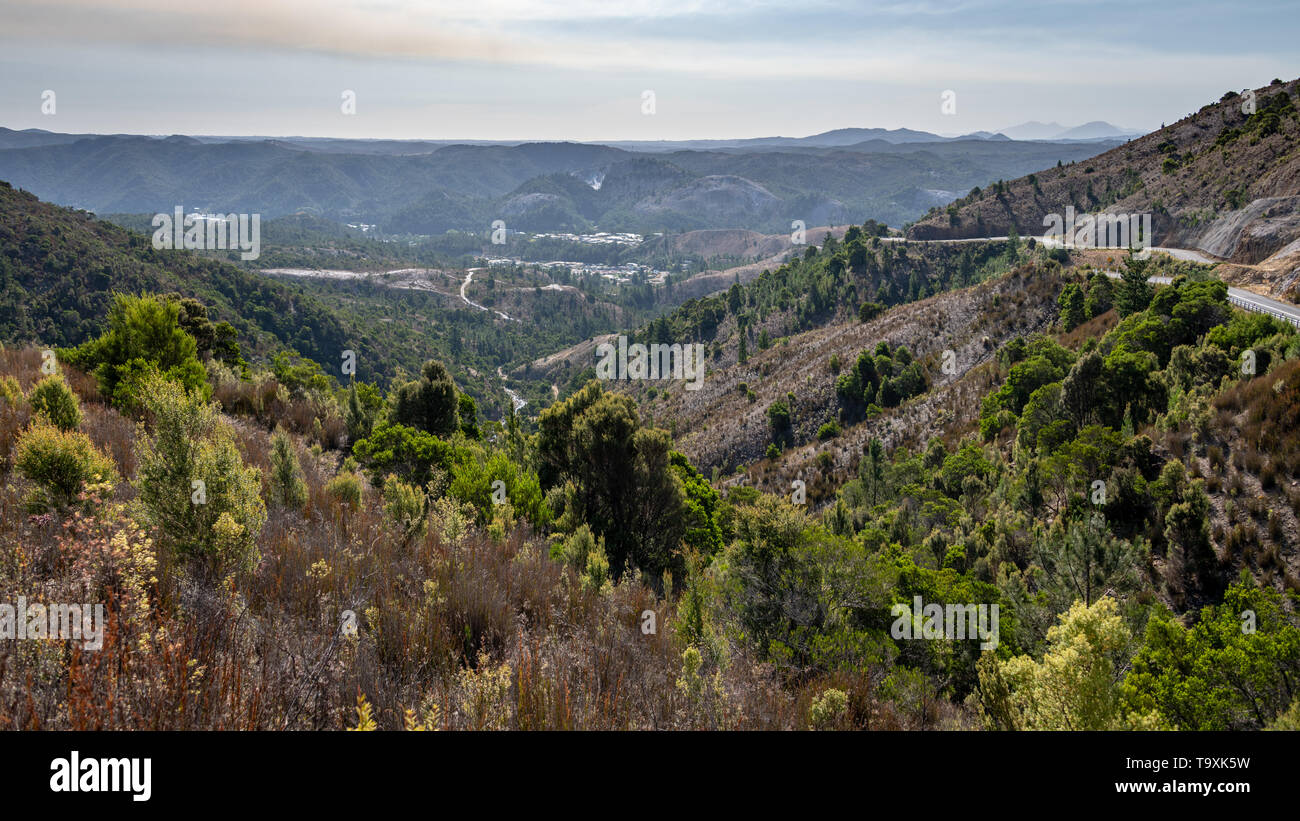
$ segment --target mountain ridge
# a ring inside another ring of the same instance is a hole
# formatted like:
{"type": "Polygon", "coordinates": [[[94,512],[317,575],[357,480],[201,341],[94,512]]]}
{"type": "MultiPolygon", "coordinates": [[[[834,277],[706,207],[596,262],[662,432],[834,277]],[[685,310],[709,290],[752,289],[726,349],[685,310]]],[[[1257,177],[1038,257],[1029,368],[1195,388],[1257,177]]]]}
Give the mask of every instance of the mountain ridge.
{"type": "Polygon", "coordinates": [[[485,232],[496,218],[537,230],[588,231],[592,229],[639,232],[731,228],[773,232],[791,229],[791,222],[848,224],[874,220],[900,225],[973,185],[1021,173],[1049,161],[1081,159],[1100,151],[1101,145],[1022,143],[981,139],[891,143],[862,131],[846,131],[830,139],[845,144],[700,151],[639,152],[605,145],[569,142],[532,142],[515,145],[449,144],[424,153],[392,154],[309,150],[275,141],[206,142],[196,138],[107,136],[0,150],[0,177],[55,203],[103,213],[169,213],[176,205],[217,213],[260,213],[265,219],[301,212],[345,222],[376,224],[387,234],[436,234],[452,230],[485,232]],[[717,190],[717,203],[701,210],[688,207],[705,178],[732,177],[717,190]],[[559,174],[602,183],[584,187],[545,177],[559,174]],[[751,197],[758,188],[770,192],[772,199],[751,197]],[[540,192],[551,196],[519,199],[540,192]]]}
{"type": "Polygon", "coordinates": [[[942,210],[936,208],[907,230],[912,239],[940,239],[1001,235],[1013,230],[1023,235],[1042,235],[1046,219],[1072,208],[1078,213],[1152,213],[1154,239],[1148,243],[1197,250],[1229,262],[1263,267],[1277,294],[1293,293],[1300,282],[1300,117],[1295,100],[1300,98],[1300,81],[1291,80],[1248,91],[1249,96],[1231,92],[1176,122],[1084,161],[1047,169],[971,192],[942,210]]]}

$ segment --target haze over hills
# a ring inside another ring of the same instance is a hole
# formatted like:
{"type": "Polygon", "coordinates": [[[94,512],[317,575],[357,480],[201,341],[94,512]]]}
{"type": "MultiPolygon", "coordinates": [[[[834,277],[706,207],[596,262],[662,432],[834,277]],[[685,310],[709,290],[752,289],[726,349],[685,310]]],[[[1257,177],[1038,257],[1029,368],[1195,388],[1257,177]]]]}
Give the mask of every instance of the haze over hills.
{"type": "Polygon", "coordinates": [[[729,228],[786,232],[796,218],[808,225],[858,223],[869,219],[899,225],[975,186],[1058,162],[1083,159],[1108,146],[1101,143],[1023,143],[1000,139],[948,139],[910,130],[843,129],[805,138],[714,141],[617,146],[575,143],[458,143],[334,140],[59,135],[48,132],[3,132],[0,153],[0,177],[53,202],[103,213],[167,213],[177,204],[204,211],[259,213],[268,218],[302,212],[337,220],[371,223],[388,233],[435,234],[450,230],[483,231],[494,219],[504,219],[511,230],[654,231],[729,228]]]}
{"type": "Polygon", "coordinates": [[[421,267],[401,258],[384,261],[419,276],[413,284],[382,275],[342,281],[269,276],[227,260],[185,251],[152,249],[148,233],[130,231],[83,213],[44,202],[0,180],[0,344],[38,341],[52,348],[74,347],[102,333],[109,307],[118,293],[178,294],[203,304],[212,323],[228,322],[247,361],[263,367],[278,354],[293,352],[318,363],[338,363],[346,349],[356,353],[358,378],[384,385],[402,371],[413,372],[432,355],[445,359],[485,414],[500,418],[509,405],[494,369],[645,318],[655,300],[648,287],[625,286],[616,296],[603,293],[593,284],[553,286],[550,278],[497,269],[468,290],[474,301],[502,307],[526,321],[503,321],[470,306],[460,297],[464,271],[421,267]]]}
{"type": "Polygon", "coordinates": [[[1028,140],[1049,139],[1066,130],[1063,126],[1057,123],[1043,123],[1036,121],[1029,121],[1018,125],[1002,129],[998,132],[1012,139],[1028,140]]]}
{"type": "MultiPolygon", "coordinates": [[[[599,140],[577,141],[582,144],[611,146],[636,151],[712,150],[811,147],[841,147],[876,140],[892,144],[956,141],[979,139],[1050,140],[1095,139],[1099,137],[1120,138],[1141,134],[1098,121],[1073,129],[1058,125],[1033,122],[995,132],[980,131],[948,136],[926,131],[904,128],[893,129],[854,127],[840,128],[802,137],[773,137],[654,140],[599,140]],[[1068,136],[1068,132],[1085,130],[1099,132],[1076,137],[1068,136]]],[[[206,144],[234,142],[270,142],[284,146],[322,152],[406,155],[428,153],[449,145],[490,145],[513,146],[542,141],[534,140],[442,139],[410,140],[258,135],[188,135],[190,139],[206,144]]],[[[0,149],[62,144],[103,136],[142,136],[154,139],[166,139],[168,135],[138,135],[66,134],[36,128],[19,130],[0,127],[0,149]]]]}
{"type": "Polygon", "coordinates": [[[844,147],[874,141],[892,144],[923,143],[998,138],[986,131],[948,137],[929,132],[903,128],[892,129],[874,128],[840,128],[804,137],[772,137],[729,139],[671,140],[657,141],[609,141],[602,144],[644,151],[670,151],[687,149],[710,150],[809,147],[844,147]]]}
{"type": "Polygon", "coordinates": [[[1094,121],[1076,127],[1068,128],[1057,123],[1043,123],[1036,121],[1029,121],[1019,125],[1001,129],[998,133],[1014,140],[1081,140],[1127,138],[1140,135],[1142,132],[1118,127],[1103,121],[1094,121]]]}
{"type": "Polygon", "coordinates": [[[1053,139],[1067,140],[1076,139],[1099,139],[1126,136],[1138,136],[1141,132],[1123,130],[1104,121],[1093,121],[1076,127],[1068,129],[1056,135],[1053,139]]]}

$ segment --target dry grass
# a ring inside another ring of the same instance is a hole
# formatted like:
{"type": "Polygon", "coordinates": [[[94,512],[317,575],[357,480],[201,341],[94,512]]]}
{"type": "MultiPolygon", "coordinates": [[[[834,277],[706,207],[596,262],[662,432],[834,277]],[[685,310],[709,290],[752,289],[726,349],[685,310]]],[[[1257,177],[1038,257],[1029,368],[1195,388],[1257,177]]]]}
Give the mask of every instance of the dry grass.
{"type": "MultiPolygon", "coordinates": [[[[1212,536],[1224,565],[1225,577],[1232,577],[1243,568],[1253,572],[1261,582],[1281,589],[1300,590],[1300,441],[1294,432],[1300,423],[1300,360],[1291,360],[1258,377],[1237,382],[1214,398],[1202,456],[1192,456],[1194,466],[1205,476],[1211,504],[1212,536]]],[[[1190,432],[1169,432],[1164,439],[1165,446],[1177,457],[1190,448],[1190,432]]]]}
{"type": "MultiPolygon", "coordinates": [[[[305,512],[272,509],[259,539],[262,557],[256,568],[209,587],[196,582],[131,527],[128,507],[135,493],[127,480],[97,517],[28,517],[21,508],[22,483],[8,471],[0,491],[0,601],[106,602],[108,617],[103,649],[93,652],[72,641],[38,640],[0,643],[0,727],[22,729],[338,729],[354,725],[358,694],[364,694],[382,728],[401,728],[407,709],[443,728],[598,729],[789,729],[807,726],[809,703],[829,681],[786,682],[733,647],[722,670],[706,664],[708,681],[718,672],[718,693],[707,685],[702,696],[678,686],[684,645],[675,632],[676,606],[633,579],[603,594],[585,590],[571,570],[549,558],[545,542],[523,525],[498,541],[474,529],[449,537],[435,520],[424,537],[406,544],[389,528],[373,489],[356,512],[333,505],[324,491],[334,459],[312,458],[297,440],[310,498],[305,512]],[[355,612],[358,635],[349,638],[339,629],[344,611],[355,612]],[[657,632],[642,633],[642,612],[656,613],[657,632]],[[142,567],[145,575],[133,588],[130,574],[142,567]]],[[[887,729],[952,725],[961,710],[939,702],[906,710],[877,701],[874,677],[836,681],[852,695],[845,725],[887,729]]],[[[125,480],[133,476],[135,424],[99,402],[84,377],[69,378],[83,392],[84,431],[115,458],[125,480]]],[[[237,441],[248,463],[266,468],[269,436],[262,425],[234,419],[237,441]]],[[[33,352],[4,352],[3,366],[28,387],[40,363],[33,352]]],[[[0,448],[9,448],[26,421],[25,411],[0,403],[0,448]]]]}

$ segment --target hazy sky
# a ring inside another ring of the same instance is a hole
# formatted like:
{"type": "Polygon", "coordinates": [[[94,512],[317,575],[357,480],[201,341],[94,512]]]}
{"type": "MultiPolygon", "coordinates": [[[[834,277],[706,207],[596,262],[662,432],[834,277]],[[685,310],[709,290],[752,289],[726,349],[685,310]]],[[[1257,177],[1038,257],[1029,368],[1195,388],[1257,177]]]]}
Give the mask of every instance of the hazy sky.
{"type": "Polygon", "coordinates": [[[1073,126],[1096,119],[1146,131],[1175,120],[1226,92],[1300,75],[1300,2],[1133,2],[1041,0],[859,0],[653,2],[649,0],[474,0],[0,0],[0,126],[74,132],[300,135],[449,139],[667,139],[805,135],[838,127],[909,127],[951,134],[1004,128],[1031,119],[1073,126]],[[955,91],[956,115],[941,113],[941,94],[955,91]],[[55,91],[55,114],[41,114],[43,91],[55,91]],[[340,111],[345,89],[356,94],[356,114],[340,111]],[[654,91],[654,114],[643,114],[643,92],[654,91]]]}

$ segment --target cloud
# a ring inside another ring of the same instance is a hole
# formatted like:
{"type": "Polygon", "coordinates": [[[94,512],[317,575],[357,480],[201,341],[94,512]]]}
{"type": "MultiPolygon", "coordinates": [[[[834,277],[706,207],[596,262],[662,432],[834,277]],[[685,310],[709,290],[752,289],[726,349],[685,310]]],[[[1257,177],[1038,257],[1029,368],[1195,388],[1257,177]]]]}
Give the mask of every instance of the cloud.
{"type": "Polygon", "coordinates": [[[325,134],[352,127],[369,133],[480,136],[485,128],[504,136],[680,136],[762,134],[824,124],[903,125],[941,131],[991,129],[1027,119],[1107,120],[1151,127],[1233,87],[1264,83],[1288,65],[1295,26],[1281,17],[1264,26],[1256,12],[1205,16],[1203,2],[1188,0],[1177,29],[1166,25],[1170,8],[1100,0],[1081,13],[1063,0],[815,0],[566,0],[542,2],[519,0],[195,0],[0,0],[0,64],[9,82],[0,89],[0,120],[34,125],[31,89],[60,88],[61,118],[86,117],[83,128],[222,131],[238,121],[252,133],[281,133],[302,128],[325,134]],[[646,87],[660,92],[659,116],[616,119],[646,87]],[[366,118],[338,120],[338,88],[364,93],[366,118]],[[938,94],[947,88],[958,92],[960,118],[940,117],[938,94]],[[150,113],[161,96],[169,100],[167,113],[150,113]],[[334,121],[311,119],[318,109],[334,121]]]}
{"type": "MultiPolygon", "coordinates": [[[[1090,82],[1117,86],[1131,83],[1136,71],[1150,73],[1156,40],[1147,27],[1137,27],[1146,39],[1141,48],[1114,39],[1077,41],[1062,34],[1057,16],[1068,13],[1064,7],[1026,16],[1023,4],[1002,0],[876,0],[870,3],[823,0],[793,6],[786,0],[689,0],[680,3],[657,0],[565,0],[561,2],[425,0],[210,0],[189,4],[160,0],[8,0],[2,3],[8,38],[16,42],[81,43],[212,48],[289,55],[303,52],[367,60],[381,58],[503,66],[541,66],[593,72],[661,72],[735,78],[849,78],[919,87],[982,83],[1046,84],[1086,69],[1090,82]]],[[[1222,51],[1215,57],[1188,45],[1181,50],[1197,72],[1247,70],[1259,53],[1222,51]]],[[[1086,15],[1070,24],[1080,31],[1109,15],[1086,15]]],[[[1177,40],[1165,55],[1177,58],[1177,40]]]]}
{"type": "Polygon", "coordinates": [[[286,52],[302,51],[361,57],[409,57],[433,60],[522,61],[539,52],[539,44],[460,22],[429,18],[411,3],[363,3],[311,0],[225,0],[188,5],[169,0],[116,0],[111,7],[92,0],[13,0],[6,4],[7,34],[11,39],[90,43],[220,47],[286,52]]]}

